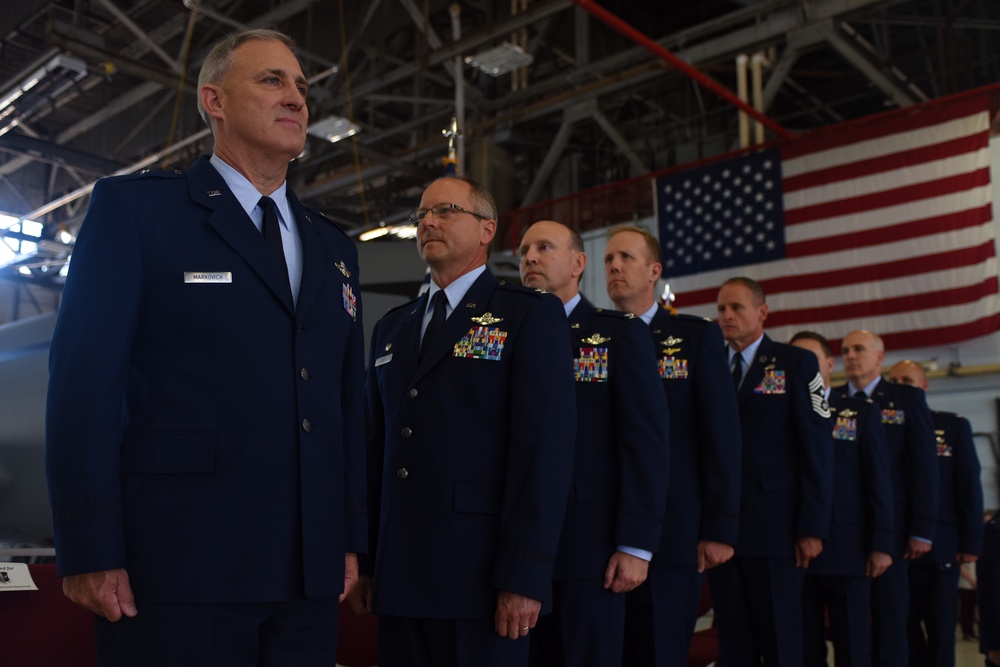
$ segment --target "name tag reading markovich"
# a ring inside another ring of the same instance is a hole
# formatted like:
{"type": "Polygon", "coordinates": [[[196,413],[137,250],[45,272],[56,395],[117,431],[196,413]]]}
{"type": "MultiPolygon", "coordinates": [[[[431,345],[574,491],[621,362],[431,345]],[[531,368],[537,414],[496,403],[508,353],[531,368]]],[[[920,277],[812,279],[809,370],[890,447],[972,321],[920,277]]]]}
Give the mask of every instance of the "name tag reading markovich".
{"type": "Polygon", "coordinates": [[[209,283],[232,283],[232,272],[184,272],[184,282],[200,284],[209,283]]]}

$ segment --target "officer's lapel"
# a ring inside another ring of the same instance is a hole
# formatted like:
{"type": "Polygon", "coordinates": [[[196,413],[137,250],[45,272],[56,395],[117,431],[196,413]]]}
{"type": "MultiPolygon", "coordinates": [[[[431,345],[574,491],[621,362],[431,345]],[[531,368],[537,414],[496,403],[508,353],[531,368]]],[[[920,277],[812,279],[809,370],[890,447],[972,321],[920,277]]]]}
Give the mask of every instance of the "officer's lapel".
{"type": "Polygon", "coordinates": [[[187,172],[191,199],[210,210],[207,222],[262,280],[291,313],[293,309],[285,277],[281,275],[279,267],[260,233],[228,187],[224,180],[206,158],[202,158],[187,172]]]}
{"type": "MultiPolygon", "coordinates": [[[[308,313],[310,307],[314,305],[336,260],[330,257],[318,225],[329,224],[322,220],[314,220],[312,214],[307,211],[289,190],[288,197],[297,224],[302,247],[302,275],[296,307],[296,319],[301,322],[308,313]]],[[[345,275],[344,282],[349,282],[345,275]]]]}

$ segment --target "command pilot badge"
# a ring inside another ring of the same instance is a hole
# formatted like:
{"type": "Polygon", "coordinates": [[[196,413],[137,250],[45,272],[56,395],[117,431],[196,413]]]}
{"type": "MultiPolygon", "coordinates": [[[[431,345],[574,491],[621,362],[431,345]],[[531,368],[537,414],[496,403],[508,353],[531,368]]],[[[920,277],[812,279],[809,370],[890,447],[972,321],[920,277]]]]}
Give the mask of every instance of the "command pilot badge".
{"type": "MultiPolygon", "coordinates": [[[[579,358],[574,359],[574,377],[577,382],[608,382],[608,348],[602,347],[581,347],[579,358]]],[[[584,341],[589,342],[589,339],[584,341]]]]}

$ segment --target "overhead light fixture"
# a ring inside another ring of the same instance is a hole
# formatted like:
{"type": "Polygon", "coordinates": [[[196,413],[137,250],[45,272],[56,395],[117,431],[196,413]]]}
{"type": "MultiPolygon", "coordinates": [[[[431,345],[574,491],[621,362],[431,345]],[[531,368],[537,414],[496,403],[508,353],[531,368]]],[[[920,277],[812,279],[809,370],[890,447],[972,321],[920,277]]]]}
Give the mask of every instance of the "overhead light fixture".
{"type": "Polygon", "coordinates": [[[360,126],[343,117],[332,115],[321,120],[309,123],[307,130],[308,134],[313,136],[333,143],[357,134],[360,130],[360,126]]]}
{"type": "Polygon", "coordinates": [[[504,42],[497,46],[472,56],[468,56],[464,59],[466,64],[479,69],[488,75],[498,77],[516,69],[528,66],[533,62],[533,56],[513,43],[504,42]]]}
{"type": "Polygon", "coordinates": [[[52,102],[62,93],[87,74],[87,67],[84,61],[76,57],[61,53],[53,56],[36,68],[30,69],[27,75],[0,96],[0,135],[5,134],[22,122],[31,114],[44,105],[52,102]]]}
{"type": "Polygon", "coordinates": [[[389,235],[402,239],[412,239],[416,238],[417,230],[417,226],[412,224],[396,225],[387,225],[383,222],[379,226],[361,233],[357,239],[362,242],[369,241],[389,235]]]}

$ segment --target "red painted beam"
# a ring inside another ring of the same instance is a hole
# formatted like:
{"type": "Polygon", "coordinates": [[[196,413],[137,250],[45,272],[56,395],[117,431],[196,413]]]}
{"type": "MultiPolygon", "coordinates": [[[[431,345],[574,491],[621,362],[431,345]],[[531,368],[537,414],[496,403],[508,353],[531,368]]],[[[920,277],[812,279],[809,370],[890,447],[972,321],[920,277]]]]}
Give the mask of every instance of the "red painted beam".
{"type": "Polygon", "coordinates": [[[597,18],[629,39],[645,48],[720,97],[738,108],[773,131],[780,137],[786,139],[791,137],[792,133],[738,97],[731,91],[707,75],[681,59],[629,24],[591,0],[573,0],[573,2],[597,18]]]}

